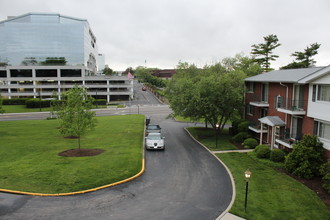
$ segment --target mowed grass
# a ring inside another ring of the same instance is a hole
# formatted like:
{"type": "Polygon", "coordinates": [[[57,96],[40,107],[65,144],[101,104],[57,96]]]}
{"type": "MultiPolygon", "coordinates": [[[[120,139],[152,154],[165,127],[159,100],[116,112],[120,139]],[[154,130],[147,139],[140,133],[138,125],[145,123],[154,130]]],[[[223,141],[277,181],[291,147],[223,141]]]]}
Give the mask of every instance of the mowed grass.
{"type": "Polygon", "coordinates": [[[77,139],[67,139],[60,135],[58,128],[59,124],[57,120],[41,120],[19,121],[0,122],[0,188],[30,192],[47,193],[61,193],[77,191],[93,188],[123,180],[136,174],[141,170],[142,164],[144,117],[143,115],[130,115],[126,116],[117,116],[97,117],[98,122],[96,128],[81,138],[81,148],[95,149],[103,149],[106,151],[100,155],[89,157],[64,157],[58,156],[58,153],[70,149],[77,148],[77,139]]]}
{"type": "Polygon", "coordinates": [[[234,150],[238,148],[234,145],[230,142],[231,137],[228,133],[228,129],[224,129],[223,132],[216,137],[216,135],[213,129],[212,128],[194,127],[190,127],[186,129],[190,132],[191,136],[192,135],[200,142],[207,147],[212,151],[230,150],[234,150]]]}
{"type": "Polygon", "coordinates": [[[267,166],[255,160],[246,154],[240,153],[228,153],[224,154],[216,154],[229,168],[234,178],[236,190],[236,199],[230,213],[240,216],[246,219],[265,219],[269,220],[296,219],[307,220],[311,219],[318,220],[330,220],[330,212],[323,202],[318,197],[314,192],[299,182],[290,177],[267,166]],[[248,167],[252,173],[249,184],[247,210],[248,211],[244,212],[245,190],[246,183],[244,173],[248,167]]]}

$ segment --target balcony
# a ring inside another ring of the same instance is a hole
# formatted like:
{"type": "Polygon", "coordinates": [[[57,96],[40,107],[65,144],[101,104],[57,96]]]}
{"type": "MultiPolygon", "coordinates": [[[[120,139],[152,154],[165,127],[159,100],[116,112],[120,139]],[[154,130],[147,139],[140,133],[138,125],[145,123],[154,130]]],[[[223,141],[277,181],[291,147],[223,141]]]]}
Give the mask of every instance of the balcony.
{"type": "Polygon", "coordinates": [[[254,121],[250,121],[249,130],[251,130],[255,132],[256,133],[268,133],[268,130],[267,125],[263,125],[263,130],[261,130],[261,124],[259,120],[252,120],[254,121]]]}
{"type": "Polygon", "coordinates": [[[306,110],[305,108],[307,101],[305,100],[285,99],[287,98],[277,96],[274,100],[275,100],[275,106],[279,112],[280,112],[292,115],[306,115],[306,110]]]}
{"type": "Polygon", "coordinates": [[[253,106],[260,107],[269,107],[268,99],[260,95],[249,95],[250,99],[249,104],[253,106]]]}
{"type": "Polygon", "coordinates": [[[288,148],[292,148],[292,145],[298,142],[301,139],[296,135],[298,134],[287,132],[284,133],[279,135],[276,135],[275,142],[278,144],[280,144],[288,148]]]}

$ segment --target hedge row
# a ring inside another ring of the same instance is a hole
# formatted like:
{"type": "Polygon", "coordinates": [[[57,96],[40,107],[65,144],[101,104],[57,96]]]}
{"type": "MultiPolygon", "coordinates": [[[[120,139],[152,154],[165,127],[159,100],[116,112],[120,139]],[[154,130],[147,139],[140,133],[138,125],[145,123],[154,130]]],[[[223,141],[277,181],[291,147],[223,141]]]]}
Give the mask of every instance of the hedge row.
{"type": "Polygon", "coordinates": [[[1,104],[6,105],[24,105],[27,103],[25,102],[31,99],[29,98],[15,98],[11,99],[3,99],[3,103],[1,104]]]}

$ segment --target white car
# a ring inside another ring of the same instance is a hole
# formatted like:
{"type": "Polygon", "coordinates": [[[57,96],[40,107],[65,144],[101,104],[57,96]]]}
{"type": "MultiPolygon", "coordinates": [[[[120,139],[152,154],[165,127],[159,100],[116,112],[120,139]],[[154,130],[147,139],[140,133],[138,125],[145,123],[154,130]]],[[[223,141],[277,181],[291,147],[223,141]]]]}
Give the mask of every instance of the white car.
{"type": "Polygon", "coordinates": [[[164,136],[163,138],[161,135],[161,133],[149,133],[147,137],[146,136],[145,145],[147,150],[153,149],[157,149],[164,150],[165,148],[164,136]]]}

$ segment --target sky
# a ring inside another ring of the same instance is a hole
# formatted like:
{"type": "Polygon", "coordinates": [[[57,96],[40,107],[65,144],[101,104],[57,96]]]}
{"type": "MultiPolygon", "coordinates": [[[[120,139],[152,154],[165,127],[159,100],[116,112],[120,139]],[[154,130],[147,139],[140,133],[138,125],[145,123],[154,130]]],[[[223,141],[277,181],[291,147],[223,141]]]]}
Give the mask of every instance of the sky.
{"type": "Polygon", "coordinates": [[[271,67],[277,69],[293,61],[295,57],[289,56],[296,51],[302,51],[315,42],[322,44],[314,58],[317,66],[325,66],[330,65],[330,0],[324,0],[55,0],[0,0],[0,21],[7,19],[7,16],[17,16],[32,12],[50,12],[83,19],[87,19],[97,39],[99,53],[105,54],[107,64],[114,70],[124,70],[129,67],[145,66],[149,68],[175,68],[179,62],[187,62],[198,66],[211,65],[228,57],[233,57],[237,54],[250,56],[252,44],[264,43],[263,37],[272,34],[277,35],[281,46],[274,50],[274,54],[279,55],[278,59],[271,63],[271,67]]]}

